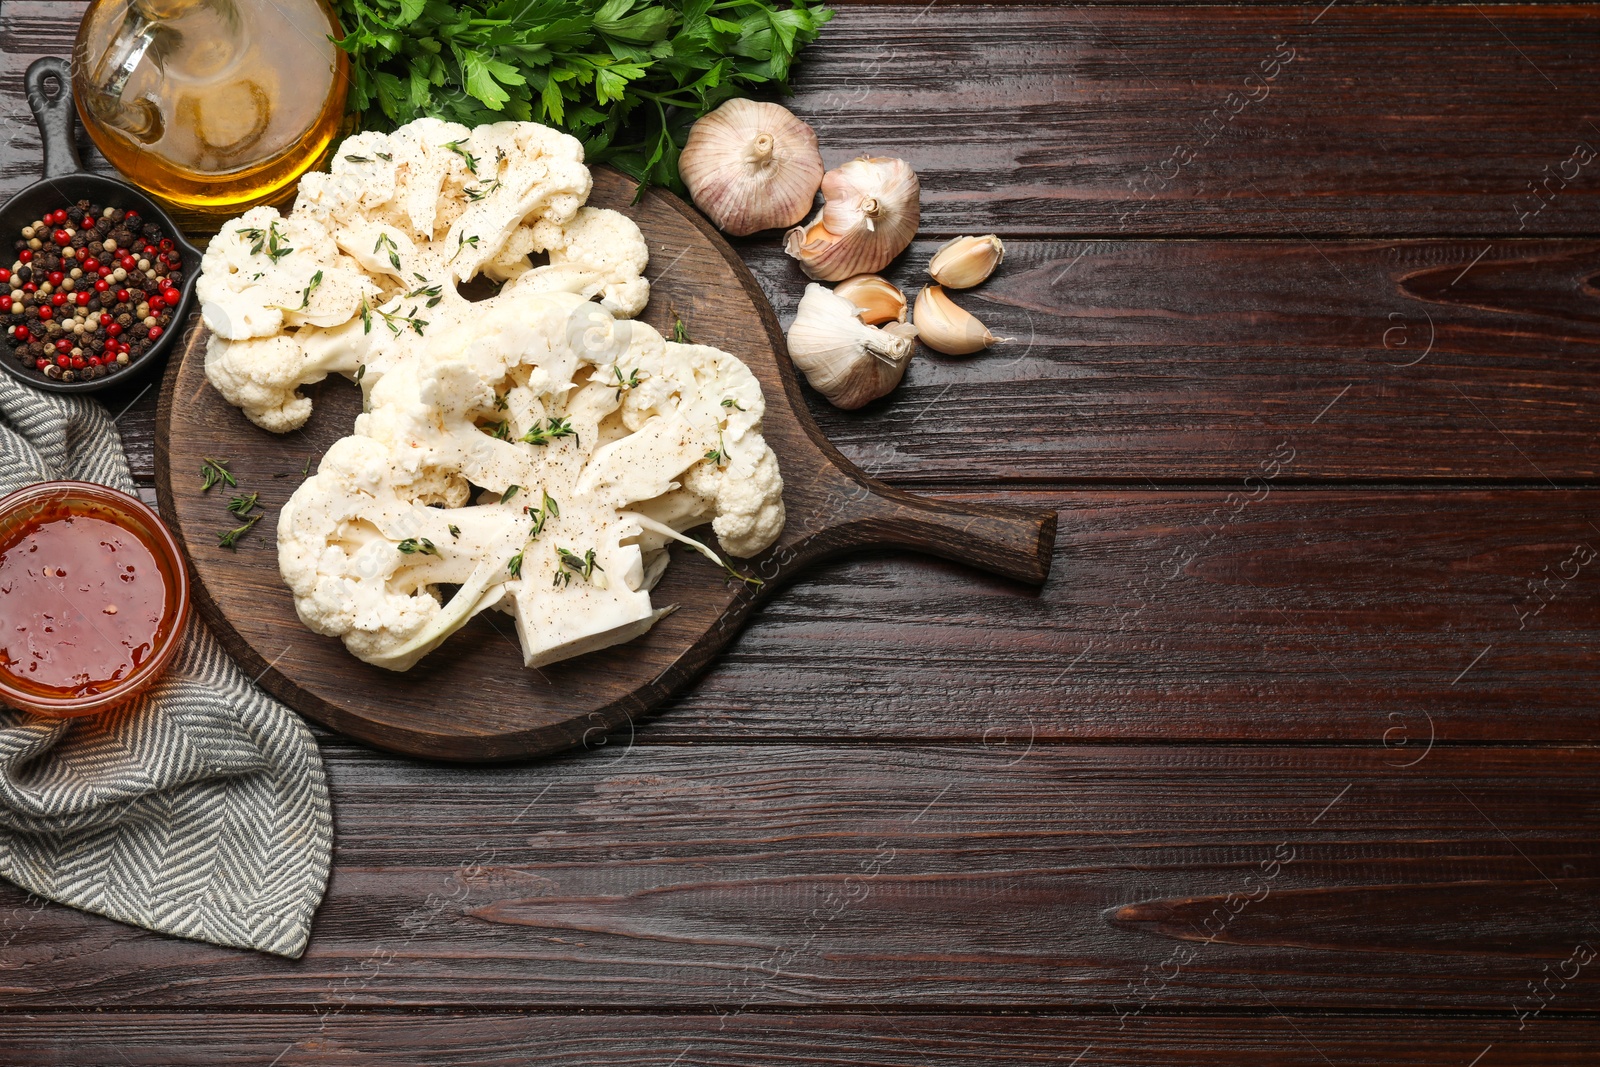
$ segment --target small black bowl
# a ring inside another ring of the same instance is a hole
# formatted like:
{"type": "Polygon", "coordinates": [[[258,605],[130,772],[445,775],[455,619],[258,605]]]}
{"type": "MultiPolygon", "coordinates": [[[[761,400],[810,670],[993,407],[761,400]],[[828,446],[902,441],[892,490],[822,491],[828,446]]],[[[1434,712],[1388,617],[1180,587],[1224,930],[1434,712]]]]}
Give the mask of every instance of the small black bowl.
{"type": "Polygon", "coordinates": [[[43,178],[15,195],[0,208],[0,239],[9,244],[23,228],[39,218],[44,212],[85,198],[102,206],[136,210],[142,218],[159,226],[173,241],[181,256],[183,277],[180,287],[182,298],[161,338],[136,359],[117,372],[94,379],[70,382],[55,381],[19,364],[9,341],[0,332],[0,368],[29,387],[56,393],[90,393],[128,382],[153,367],[185,331],[173,328],[185,323],[194,305],[194,290],[202,253],[186,241],[176,224],[154,200],[128,183],[84,171],[77,151],[74,125],[76,120],[68,62],[58,57],[42,57],[26,70],[25,81],[28,101],[41,133],[43,145],[43,178]]]}

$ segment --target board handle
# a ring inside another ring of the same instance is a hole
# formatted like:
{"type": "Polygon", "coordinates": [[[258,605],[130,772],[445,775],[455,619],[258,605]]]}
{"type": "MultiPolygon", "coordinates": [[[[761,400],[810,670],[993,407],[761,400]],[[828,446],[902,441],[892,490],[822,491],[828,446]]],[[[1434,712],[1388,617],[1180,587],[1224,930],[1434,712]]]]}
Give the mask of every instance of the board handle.
{"type": "Polygon", "coordinates": [[[850,547],[893,546],[924,552],[1033,585],[1044,585],[1051,567],[1057,524],[1057,513],[1001,505],[968,503],[922,498],[858,475],[850,478],[839,532],[850,547]]]}

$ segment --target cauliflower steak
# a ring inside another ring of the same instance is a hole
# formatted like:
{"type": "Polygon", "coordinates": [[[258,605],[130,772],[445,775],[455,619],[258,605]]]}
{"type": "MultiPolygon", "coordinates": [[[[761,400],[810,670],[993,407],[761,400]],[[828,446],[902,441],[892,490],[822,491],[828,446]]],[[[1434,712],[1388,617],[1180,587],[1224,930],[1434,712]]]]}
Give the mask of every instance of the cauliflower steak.
{"type": "Polygon", "coordinates": [[[302,622],[316,633],[339,637],[357,658],[392,670],[406,671],[479,612],[498,609],[514,619],[526,666],[535,667],[633,639],[668,612],[649,600],[676,540],[721,563],[716,553],[684,532],[709,521],[723,551],[746,558],[772,545],[784,525],[781,475],[761,432],[764,402],[759,382],[739,359],[712,347],[670,342],[634,316],[648,300],[647,247],[634,222],[617,212],[584,207],[591,183],[578,141],[536,124],[508,122],[474,129],[422,118],[390,134],[360,133],[341,145],[329,175],[306,175],[290,215],[259,207],[225,225],[206,253],[198,287],[208,328],[207,380],[262,428],[281,433],[304,425],[313,405],[298,389],[336,372],[360,383],[365,409],[283,508],[277,526],[280,569],[302,622]],[[471,303],[457,288],[479,273],[502,283],[499,294],[471,303]]]}

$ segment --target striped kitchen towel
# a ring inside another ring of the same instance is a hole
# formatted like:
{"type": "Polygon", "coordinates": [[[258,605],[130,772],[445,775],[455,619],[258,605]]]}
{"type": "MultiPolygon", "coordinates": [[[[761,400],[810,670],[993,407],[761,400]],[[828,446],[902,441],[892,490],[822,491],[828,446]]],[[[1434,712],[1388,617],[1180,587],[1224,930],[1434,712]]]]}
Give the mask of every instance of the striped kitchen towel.
{"type": "MultiPolygon", "coordinates": [[[[314,738],[297,715],[253,687],[202,623],[192,616],[183,645],[164,676],[136,701],[112,712],[76,720],[53,720],[0,706],[0,876],[39,896],[161,933],[294,957],[305,951],[313,914],[323,897],[330,865],[332,821],[324,771],[314,738]]],[[[0,495],[44,479],[92,480],[131,493],[132,482],[119,435],[105,409],[90,397],[45,395],[0,374],[0,495]]]]}

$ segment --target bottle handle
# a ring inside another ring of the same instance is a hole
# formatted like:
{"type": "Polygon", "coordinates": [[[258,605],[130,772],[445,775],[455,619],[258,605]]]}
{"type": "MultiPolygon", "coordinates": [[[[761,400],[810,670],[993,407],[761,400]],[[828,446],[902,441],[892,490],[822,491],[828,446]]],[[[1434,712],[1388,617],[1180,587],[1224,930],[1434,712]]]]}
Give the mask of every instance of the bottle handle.
{"type": "Polygon", "coordinates": [[[32,62],[25,74],[26,96],[41,135],[43,150],[43,177],[49,179],[62,177],[83,171],[74,135],[74,112],[70,66],[64,59],[57,57],[44,57],[32,62]]]}

